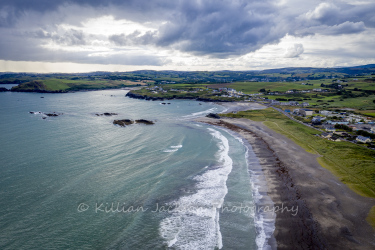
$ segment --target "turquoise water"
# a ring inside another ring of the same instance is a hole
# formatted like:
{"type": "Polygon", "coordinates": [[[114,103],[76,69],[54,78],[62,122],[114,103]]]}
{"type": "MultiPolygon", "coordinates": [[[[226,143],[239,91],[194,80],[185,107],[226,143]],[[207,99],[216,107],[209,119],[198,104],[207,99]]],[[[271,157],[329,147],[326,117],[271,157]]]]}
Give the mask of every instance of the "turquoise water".
{"type": "Polygon", "coordinates": [[[223,212],[221,208],[242,204],[254,205],[254,201],[245,154],[247,149],[239,139],[222,129],[195,122],[191,119],[212,112],[224,111],[222,106],[192,101],[171,100],[169,105],[162,105],[158,102],[131,99],[124,97],[127,91],[123,90],[100,91],[59,94],[18,93],[0,93],[0,211],[0,249],[168,249],[257,249],[257,241],[261,234],[252,213],[223,212]],[[123,127],[113,125],[112,120],[123,118],[156,120],[155,125],[150,126],[139,124],[123,127]],[[43,119],[43,114],[30,114],[31,111],[64,113],[60,116],[43,119]],[[102,112],[114,112],[120,115],[109,117],[94,115],[102,112]]]}

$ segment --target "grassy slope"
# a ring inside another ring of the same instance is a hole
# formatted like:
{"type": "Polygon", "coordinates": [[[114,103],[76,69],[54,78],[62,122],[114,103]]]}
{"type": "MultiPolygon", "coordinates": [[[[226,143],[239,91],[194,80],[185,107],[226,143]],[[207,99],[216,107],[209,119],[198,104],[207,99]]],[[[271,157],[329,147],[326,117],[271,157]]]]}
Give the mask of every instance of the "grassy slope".
{"type": "Polygon", "coordinates": [[[314,136],[320,132],[295,122],[284,116],[272,109],[265,109],[267,110],[246,111],[235,114],[227,114],[231,117],[242,117],[257,121],[262,121],[265,125],[279,133],[283,134],[295,142],[309,152],[321,155],[318,159],[319,163],[324,167],[328,169],[341,179],[341,181],[349,186],[354,191],[364,196],[375,198],[375,151],[347,142],[333,142],[314,136]]]}
{"type": "Polygon", "coordinates": [[[121,81],[94,80],[79,80],[61,79],[49,78],[51,79],[40,80],[24,83],[17,88],[22,89],[33,90],[33,89],[37,90],[58,91],[80,90],[87,89],[98,89],[115,88],[119,88],[127,86],[135,86],[138,84],[144,84],[139,82],[121,81]]]}

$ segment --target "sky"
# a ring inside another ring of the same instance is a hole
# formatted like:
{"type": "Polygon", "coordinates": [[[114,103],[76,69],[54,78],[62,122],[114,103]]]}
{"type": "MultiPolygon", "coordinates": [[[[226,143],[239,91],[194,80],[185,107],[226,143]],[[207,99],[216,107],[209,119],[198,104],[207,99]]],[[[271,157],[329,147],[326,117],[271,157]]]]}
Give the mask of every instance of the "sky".
{"type": "Polygon", "coordinates": [[[37,72],[44,73],[55,72],[70,73],[100,71],[130,71],[143,69],[158,70],[204,71],[209,70],[256,70],[287,67],[336,67],[375,64],[375,0],[369,0],[240,0],[71,0],[0,0],[0,72],[37,72]]]}

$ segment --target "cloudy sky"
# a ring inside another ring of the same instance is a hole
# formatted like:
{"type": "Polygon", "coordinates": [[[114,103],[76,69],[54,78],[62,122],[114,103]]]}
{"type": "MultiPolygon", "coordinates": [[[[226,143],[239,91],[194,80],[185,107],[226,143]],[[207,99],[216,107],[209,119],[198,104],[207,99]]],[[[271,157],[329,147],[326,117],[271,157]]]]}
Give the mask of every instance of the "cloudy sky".
{"type": "Polygon", "coordinates": [[[31,0],[0,0],[0,71],[29,72],[77,72],[100,71],[128,71],[140,69],[169,70],[250,70],[285,67],[320,67],[349,66],[375,63],[375,0],[369,0],[217,0],[31,0]]]}

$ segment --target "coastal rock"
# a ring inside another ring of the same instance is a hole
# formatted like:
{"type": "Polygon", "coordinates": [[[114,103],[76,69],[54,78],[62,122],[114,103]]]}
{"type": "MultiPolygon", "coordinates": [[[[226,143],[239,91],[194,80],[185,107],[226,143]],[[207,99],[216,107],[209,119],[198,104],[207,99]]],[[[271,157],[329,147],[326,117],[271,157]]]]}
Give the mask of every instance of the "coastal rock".
{"type": "Polygon", "coordinates": [[[3,87],[0,87],[0,92],[4,92],[9,91],[9,90],[3,87]]]}
{"type": "Polygon", "coordinates": [[[55,117],[60,116],[58,114],[54,113],[46,113],[45,115],[49,117],[55,117]]]}
{"type": "Polygon", "coordinates": [[[134,123],[134,121],[129,119],[124,119],[120,120],[115,120],[114,119],[113,124],[118,125],[122,127],[124,127],[128,125],[130,125],[134,123]]]}
{"type": "Polygon", "coordinates": [[[143,119],[140,119],[135,121],[136,123],[140,123],[148,125],[153,125],[154,123],[155,122],[143,119]]]}
{"type": "Polygon", "coordinates": [[[115,113],[111,113],[105,112],[107,113],[98,114],[98,113],[94,115],[99,116],[114,116],[119,114],[115,113]]]}
{"type": "Polygon", "coordinates": [[[38,111],[34,112],[36,111],[31,111],[28,113],[37,115],[41,115],[45,116],[42,118],[45,119],[47,117],[56,117],[63,114],[64,113],[55,113],[57,112],[50,113],[45,113],[38,111]]]}
{"type": "Polygon", "coordinates": [[[209,114],[205,116],[209,118],[220,119],[220,116],[217,114],[213,113],[209,113],[209,114]]]}

